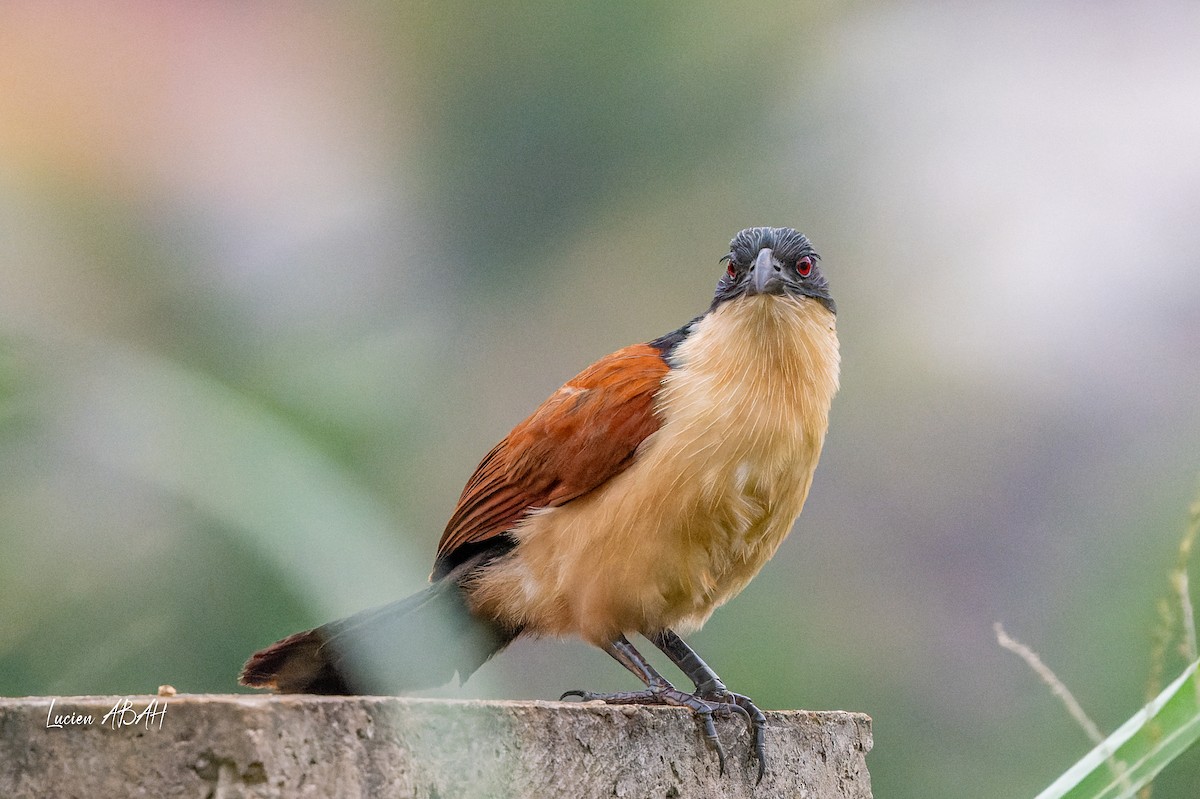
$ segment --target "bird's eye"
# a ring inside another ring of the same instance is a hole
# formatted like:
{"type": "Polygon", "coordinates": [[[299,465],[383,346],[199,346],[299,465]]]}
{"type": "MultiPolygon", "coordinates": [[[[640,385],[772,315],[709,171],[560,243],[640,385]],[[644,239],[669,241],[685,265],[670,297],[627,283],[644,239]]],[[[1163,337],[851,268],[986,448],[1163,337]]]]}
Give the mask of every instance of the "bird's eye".
{"type": "Polygon", "coordinates": [[[735,254],[731,252],[719,260],[727,263],[727,276],[731,279],[735,278],[737,273],[737,266],[735,254]]]}
{"type": "Polygon", "coordinates": [[[800,277],[808,277],[813,269],[813,260],[809,257],[805,256],[797,261],[796,268],[800,277]]]}

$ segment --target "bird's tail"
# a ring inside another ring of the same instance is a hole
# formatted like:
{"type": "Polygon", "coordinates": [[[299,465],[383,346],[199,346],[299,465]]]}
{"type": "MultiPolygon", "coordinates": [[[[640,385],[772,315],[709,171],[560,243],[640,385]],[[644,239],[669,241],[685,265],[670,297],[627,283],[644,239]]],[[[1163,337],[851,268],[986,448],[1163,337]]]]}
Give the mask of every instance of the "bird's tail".
{"type": "Polygon", "coordinates": [[[438,686],[449,681],[457,673],[462,681],[515,637],[515,633],[470,615],[456,574],[452,573],[413,596],[286,637],[251,656],[240,674],[241,685],[258,688],[269,688],[283,693],[348,694],[397,693],[438,686]]]}

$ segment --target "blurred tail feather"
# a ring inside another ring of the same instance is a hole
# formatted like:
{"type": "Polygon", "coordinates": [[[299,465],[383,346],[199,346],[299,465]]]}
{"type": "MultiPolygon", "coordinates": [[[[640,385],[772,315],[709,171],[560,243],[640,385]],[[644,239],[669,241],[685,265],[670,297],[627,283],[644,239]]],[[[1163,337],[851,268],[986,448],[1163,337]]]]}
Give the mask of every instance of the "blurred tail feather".
{"type": "Polygon", "coordinates": [[[249,687],[268,688],[284,693],[339,694],[397,693],[438,686],[449,681],[457,671],[461,681],[512,640],[514,634],[469,614],[457,578],[467,571],[464,567],[453,572],[414,596],[289,636],[252,655],[243,668],[239,682],[249,687]]]}

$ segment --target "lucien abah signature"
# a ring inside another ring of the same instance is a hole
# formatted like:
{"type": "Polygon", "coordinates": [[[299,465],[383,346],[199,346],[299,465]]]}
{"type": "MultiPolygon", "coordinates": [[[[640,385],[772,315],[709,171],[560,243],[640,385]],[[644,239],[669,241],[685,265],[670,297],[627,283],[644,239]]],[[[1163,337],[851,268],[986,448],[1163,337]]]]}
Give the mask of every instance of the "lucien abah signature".
{"type": "MultiPolygon", "coordinates": [[[[99,724],[116,729],[144,725],[146,729],[161,729],[167,712],[167,701],[152,697],[141,710],[129,697],[118,700],[109,711],[100,718],[99,724]]],[[[46,729],[62,729],[74,726],[93,726],[96,722],[94,715],[71,712],[55,713],[55,699],[52,699],[47,714],[46,729]]]]}

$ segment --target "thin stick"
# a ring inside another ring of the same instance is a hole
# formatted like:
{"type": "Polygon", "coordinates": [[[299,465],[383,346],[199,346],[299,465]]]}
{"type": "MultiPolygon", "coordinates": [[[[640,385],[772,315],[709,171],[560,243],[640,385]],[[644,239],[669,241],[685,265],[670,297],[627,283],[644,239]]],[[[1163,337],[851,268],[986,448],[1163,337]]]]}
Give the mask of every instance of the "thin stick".
{"type": "Polygon", "coordinates": [[[1049,667],[1045,665],[1033,650],[1009,636],[1000,622],[995,622],[994,627],[999,645],[1021,657],[1063,703],[1070,714],[1083,729],[1095,745],[1103,743],[1104,736],[1100,731],[1068,689],[1049,667]]]}
{"type": "Polygon", "coordinates": [[[1200,658],[1197,652],[1197,640],[1193,606],[1190,597],[1188,574],[1187,570],[1180,570],[1173,575],[1172,583],[1178,595],[1182,611],[1183,642],[1181,644],[1184,656],[1189,663],[1200,658]]]}
{"type": "Polygon", "coordinates": [[[1123,791],[1127,795],[1132,793],[1132,786],[1129,782],[1124,770],[1105,745],[1105,737],[1065,685],[1032,649],[1009,636],[1000,622],[995,622],[994,629],[999,645],[1021,657],[1063,703],[1069,713],[1085,732],[1095,745],[1103,748],[1106,760],[1114,776],[1122,783],[1123,791]]]}
{"type": "MultiPolygon", "coordinates": [[[[1190,663],[1199,659],[1194,609],[1190,595],[1188,567],[1194,543],[1200,531],[1200,493],[1189,508],[1188,526],[1179,546],[1176,563],[1170,574],[1170,582],[1181,610],[1180,629],[1182,639],[1179,645],[1180,654],[1190,663]]],[[[1167,649],[1174,637],[1174,625],[1169,600],[1162,598],[1158,602],[1159,624],[1154,629],[1147,702],[1161,690],[1161,678],[1164,667],[1167,649]]],[[[1139,793],[1139,799],[1150,799],[1154,785],[1150,782],[1139,793]]],[[[1200,702],[1200,681],[1196,686],[1197,698],[1200,702]]]]}
{"type": "Polygon", "coordinates": [[[1193,606],[1190,597],[1188,574],[1188,566],[1194,543],[1200,531],[1200,497],[1189,507],[1189,521],[1186,533],[1180,543],[1175,570],[1172,575],[1172,584],[1179,598],[1182,610],[1182,624],[1184,655],[1190,663],[1200,658],[1198,653],[1197,638],[1193,606]]]}
{"type": "MultiPolygon", "coordinates": [[[[1176,567],[1172,577],[1172,583],[1178,595],[1182,610],[1183,644],[1184,654],[1190,663],[1200,658],[1197,651],[1197,637],[1193,607],[1190,597],[1188,574],[1188,567],[1193,545],[1200,531],[1200,495],[1189,508],[1189,522],[1187,531],[1180,544],[1176,567]]],[[[1196,687],[1197,700],[1200,701],[1200,681],[1196,687]]]]}

